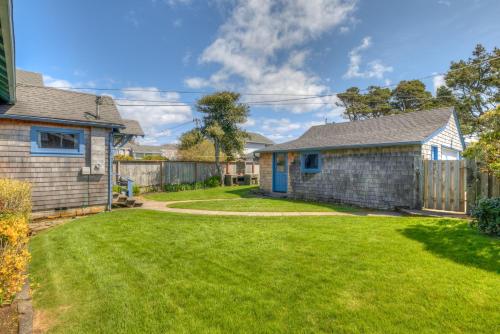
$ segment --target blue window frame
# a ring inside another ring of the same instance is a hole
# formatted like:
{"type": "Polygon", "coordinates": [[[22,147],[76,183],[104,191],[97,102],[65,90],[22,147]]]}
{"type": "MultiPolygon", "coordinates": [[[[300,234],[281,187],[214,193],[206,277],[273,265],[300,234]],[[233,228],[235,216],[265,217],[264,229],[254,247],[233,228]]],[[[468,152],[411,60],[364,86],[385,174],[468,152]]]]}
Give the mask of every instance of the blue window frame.
{"type": "Polygon", "coordinates": [[[85,144],[84,131],[80,129],[74,129],[50,127],[43,127],[33,126],[30,133],[31,141],[31,154],[41,156],[83,156],[85,151],[85,144]]]}
{"type": "Polygon", "coordinates": [[[439,160],[438,151],[438,146],[433,146],[435,145],[431,146],[431,160],[439,160]]]}
{"type": "Polygon", "coordinates": [[[317,173],[321,171],[321,157],[319,152],[303,152],[301,155],[301,171],[304,173],[317,173]]]}

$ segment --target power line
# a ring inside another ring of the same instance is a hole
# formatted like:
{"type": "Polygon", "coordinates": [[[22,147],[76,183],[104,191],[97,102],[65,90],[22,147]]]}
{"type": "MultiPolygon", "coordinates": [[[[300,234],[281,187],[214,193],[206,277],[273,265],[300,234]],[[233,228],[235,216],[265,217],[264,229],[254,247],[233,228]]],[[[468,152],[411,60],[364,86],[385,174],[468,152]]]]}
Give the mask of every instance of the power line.
{"type": "MultiPolygon", "coordinates": [[[[252,104],[277,103],[291,101],[296,101],[332,97],[341,93],[335,92],[320,95],[284,93],[259,93],[255,92],[249,93],[244,93],[240,92],[240,95],[247,96],[301,96],[297,98],[274,100],[252,101],[241,102],[243,103],[252,104]]],[[[86,90],[103,91],[142,92],[163,93],[194,94],[202,94],[213,93],[213,91],[192,91],[170,90],[147,89],[129,88],[117,88],[83,87],[75,87],[68,86],[64,87],[59,87],[55,89],[86,90]]],[[[500,56],[488,58],[478,63],[476,63],[465,65],[459,68],[447,70],[448,72],[437,73],[414,79],[412,80],[424,80],[449,73],[459,71],[469,67],[479,66],[484,63],[499,59],[500,59],[500,56]]],[[[169,101],[170,105],[161,105],[164,106],[177,106],[188,105],[191,103],[188,103],[169,101]]],[[[18,83],[17,85],[45,88],[53,88],[55,87],[50,87],[18,83]]],[[[398,83],[381,86],[375,86],[378,88],[390,88],[398,85],[398,83]]],[[[146,102],[151,100],[131,100],[122,98],[117,100],[129,101],[146,102]]],[[[145,105],[134,104],[130,105],[120,105],[123,106],[157,106],[155,105],[145,105]]],[[[365,92],[370,90],[370,87],[358,90],[361,92],[365,92]]]]}

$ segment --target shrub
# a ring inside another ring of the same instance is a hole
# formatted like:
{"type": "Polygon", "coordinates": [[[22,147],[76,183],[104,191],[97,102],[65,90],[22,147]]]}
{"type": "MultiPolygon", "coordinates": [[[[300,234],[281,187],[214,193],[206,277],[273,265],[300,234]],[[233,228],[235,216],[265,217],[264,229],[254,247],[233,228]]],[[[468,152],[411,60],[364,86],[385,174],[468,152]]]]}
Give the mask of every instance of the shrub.
{"type": "Polygon", "coordinates": [[[133,194],[134,196],[138,196],[140,194],[141,190],[141,189],[138,185],[134,183],[133,186],[133,194]]]}
{"type": "Polygon", "coordinates": [[[147,155],[142,158],[142,160],[149,161],[156,161],[160,160],[164,161],[168,160],[168,159],[160,155],[147,155]]]}
{"type": "Polygon", "coordinates": [[[220,178],[217,176],[213,176],[202,182],[187,183],[179,184],[168,184],[164,186],[164,191],[170,192],[174,192],[199,189],[210,188],[216,187],[220,185],[220,178]]]}
{"type": "Polygon", "coordinates": [[[115,193],[121,193],[122,191],[122,187],[118,185],[113,185],[112,190],[115,193]]]}
{"type": "Polygon", "coordinates": [[[16,293],[21,289],[26,277],[25,271],[30,258],[27,247],[29,229],[28,224],[31,211],[31,188],[29,183],[15,180],[5,179],[0,179],[0,305],[10,302],[16,293]]]}
{"type": "Polygon", "coordinates": [[[471,215],[475,218],[470,225],[477,227],[480,232],[496,236],[500,236],[500,197],[496,197],[494,198],[486,198],[479,200],[477,206],[473,210],[471,215]]]}
{"type": "Polygon", "coordinates": [[[213,176],[209,178],[205,181],[206,186],[209,187],[216,187],[220,186],[220,177],[218,176],[213,176]]]}
{"type": "Polygon", "coordinates": [[[133,157],[128,155],[125,155],[119,154],[114,156],[114,160],[127,161],[133,160],[133,157]]]}

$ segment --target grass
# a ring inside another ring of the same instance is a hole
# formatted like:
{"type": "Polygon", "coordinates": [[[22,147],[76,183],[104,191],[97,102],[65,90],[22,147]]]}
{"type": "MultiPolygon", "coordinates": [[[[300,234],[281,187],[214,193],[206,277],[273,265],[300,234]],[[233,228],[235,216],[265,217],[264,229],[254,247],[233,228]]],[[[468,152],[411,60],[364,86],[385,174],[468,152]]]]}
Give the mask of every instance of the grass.
{"type": "Polygon", "coordinates": [[[144,197],[148,199],[159,201],[171,201],[190,200],[213,199],[224,199],[243,198],[252,197],[251,190],[257,190],[259,186],[233,186],[229,187],[219,187],[185,191],[173,192],[158,192],[145,194],[144,197]]]}
{"type": "Polygon", "coordinates": [[[460,220],[395,217],[222,217],[183,215],[143,210],[123,210],[75,220],[35,236],[30,243],[33,258],[30,270],[33,284],[35,309],[42,315],[52,333],[379,333],[498,333],[500,298],[500,239],[481,236],[460,220]]]}
{"type": "Polygon", "coordinates": [[[226,200],[203,202],[196,202],[178,203],[170,204],[169,207],[177,208],[227,211],[246,212],[330,212],[334,211],[341,212],[352,212],[359,211],[353,207],[329,204],[281,199],[269,198],[245,198],[247,199],[235,200],[226,200]]]}
{"type": "Polygon", "coordinates": [[[346,212],[351,212],[358,211],[355,207],[343,206],[339,205],[291,200],[274,198],[256,198],[252,191],[257,190],[259,186],[234,186],[232,187],[222,187],[176,192],[166,192],[145,194],[145,197],[152,200],[163,201],[201,200],[218,199],[229,199],[226,201],[222,200],[216,201],[181,203],[170,204],[169,206],[175,208],[197,209],[210,210],[250,212],[327,212],[331,211],[346,212]]]}

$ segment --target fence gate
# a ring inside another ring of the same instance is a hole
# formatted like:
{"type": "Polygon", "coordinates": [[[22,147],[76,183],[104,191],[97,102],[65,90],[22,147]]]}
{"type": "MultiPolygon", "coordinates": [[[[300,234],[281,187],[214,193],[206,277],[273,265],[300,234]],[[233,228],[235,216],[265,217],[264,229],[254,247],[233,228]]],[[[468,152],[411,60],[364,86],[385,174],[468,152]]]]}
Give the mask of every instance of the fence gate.
{"type": "Polygon", "coordinates": [[[423,207],[427,209],[462,212],[466,212],[466,183],[467,181],[466,160],[424,160],[423,163],[423,207]]]}

